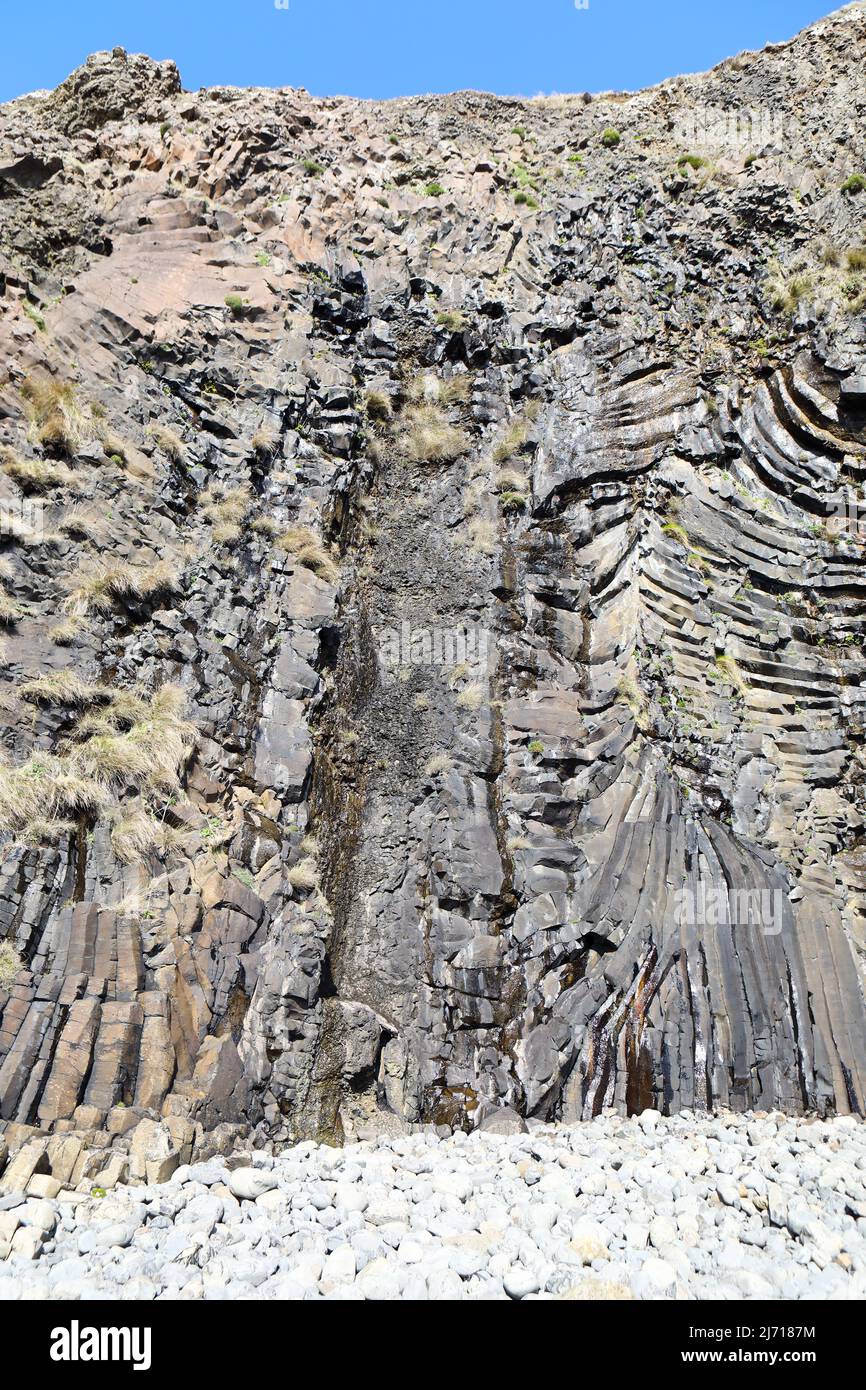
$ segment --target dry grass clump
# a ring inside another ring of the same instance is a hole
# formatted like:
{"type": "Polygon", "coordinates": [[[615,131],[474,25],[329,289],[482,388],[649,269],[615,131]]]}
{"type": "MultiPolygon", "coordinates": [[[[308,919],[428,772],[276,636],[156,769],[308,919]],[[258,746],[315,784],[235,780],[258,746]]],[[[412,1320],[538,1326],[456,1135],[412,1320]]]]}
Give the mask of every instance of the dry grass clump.
{"type": "Polygon", "coordinates": [[[463,708],[474,711],[480,708],[488,691],[482,681],[475,681],[462,688],[456,698],[456,703],[463,708]]]}
{"type": "Polygon", "coordinates": [[[276,454],[279,444],[279,435],[275,428],[268,425],[262,425],[253,435],[251,441],[252,448],[257,457],[263,460],[267,460],[276,454]]]}
{"type": "Polygon", "coordinates": [[[7,626],[13,626],[19,621],[21,614],[21,610],[19,605],[10,594],[0,587],[0,624],[7,626]]]}
{"type": "Polygon", "coordinates": [[[839,282],[838,293],[843,306],[851,313],[861,313],[866,307],[866,245],[848,249],[845,258],[845,271],[838,274],[839,282]]]}
{"type": "Polygon", "coordinates": [[[252,497],[248,486],[231,487],[222,483],[215,483],[199,495],[198,501],[204,517],[213,527],[213,538],[216,543],[231,543],[237,541],[242,533],[242,526],[252,506],[252,497]]]}
{"type": "Polygon", "coordinates": [[[197,737],[194,726],[182,718],[185,701],[183,690],[173,685],[164,685],[150,697],[134,692],[120,691],[112,700],[104,714],[91,716],[80,728],[89,735],[83,742],[72,746],[71,756],[84,774],[110,787],[132,786],[154,790],[174,789],[178,785],[179,771],[185,767],[194,750],[197,737]],[[122,733],[117,731],[124,725],[128,725],[122,733]]]}
{"type": "Polygon", "coordinates": [[[0,990],[9,991],[18,973],[23,968],[23,963],[19,954],[15,949],[11,942],[3,940],[0,944],[0,990]]]}
{"type": "Polygon", "coordinates": [[[643,727],[645,718],[647,701],[642,687],[639,682],[633,663],[631,669],[621,676],[617,686],[617,694],[628,706],[639,726],[643,727]]]}
{"type": "Polygon", "coordinates": [[[373,390],[367,392],[363,400],[363,406],[367,427],[364,433],[364,446],[370,460],[377,465],[381,465],[386,455],[386,442],[392,435],[394,406],[389,395],[382,391],[373,390]]]}
{"type": "Polygon", "coordinates": [[[21,391],[30,420],[29,436],[33,442],[51,451],[74,457],[87,440],[100,441],[105,454],[121,465],[127,461],[128,446],[105,421],[105,410],[97,403],[85,404],[81,402],[74,384],[52,377],[46,373],[38,373],[25,378],[21,391]]]}
{"type": "Polygon", "coordinates": [[[83,630],[84,626],[81,616],[69,616],[61,619],[48,630],[49,640],[60,646],[70,646],[83,630]]]}
{"type": "Polygon", "coordinates": [[[818,247],[810,262],[809,255],[803,254],[786,270],[777,259],[770,262],[764,288],[766,298],[774,309],[793,315],[803,300],[807,299],[815,305],[818,313],[823,313],[831,303],[838,303],[847,313],[860,313],[866,304],[866,246],[856,246],[843,250],[828,241],[818,247]]]}
{"type": "Polygon", "coordinates": [[[35,753],[17,768],[4,759],[0,763],[0,829],[20,833],[29,823],[54,821],[59,818],[97,813],[107,805],[109,798],[106,789],[95,780],[84,775],[74,761],[54,754],[35,753]]]}
{"type": "Polygon", "coordinates": [[[104,539],[105,531],[105,524],[103,520],[96,512],[80,507],[72,507],[58,524],[58,530],[64,534],[78,540],[83,540],[98,544],[104,539]]]}
{"type": "Polygon", "coordinates": [[[530,484],[528,479],[518,470],[511,468],[502,468],[497,471],[494,482],[494,487],[499,496],[500,505],[506,510],[523,507],[530,490],[530,484]]]}
{"type": "Polygon", "coordinates": [[[100,442],[106,455],[118,466],[124,465],[128,461],[129,445],[116,432],[100,422],[96,435],[100,442]]]}
{"type": "Polygon", "coordinates": [[[493,555],[496,550],[496,528],[491,520],[481,517],[474,517],[469,523],[468,528],[469,546],[475,553],[487,556],[493,555]]]}
{"type": "Polygon", "coordinates": [[[405,412],[399,437],[399,444],[405,454],[416,462],[451,462],[467,449],[468,441],[464,431],[450,423],[438,405],[428,404],[411,407],[405,412]]]}
{"type": "Polygon", "coordinates": [[[748,691],[748,684],[739,665],[733,657],[726,655],[720,655],[716,659],[708,674],[712,678],[735,688],[741,697],[745,697],[748,691]]]}
{"type": "Polygon", "coordinates": [[[530,425],[538,415],[538,402],[530,404],[523,413],[512,421],[505,436],[493,449],[493,458],[495,463],[505,465],[524,448],[529,438],[530,425]]]}
{"type": "Polygon", "coordinates": [[[114,819],[111,830],[111,843],[115,856],[124,864],[133,864],[141,861],[151,854],[156,853],[164,857],[176,849],[178,839],[176,831],[143,807],[137,807],[127,812],[118,814],[114,819]]]}
{"type": "Polygon", "coordinates": [[[80,738],[128,730],[149,720],[154,699],[158,701],[158,710],[165,700],[178,702],[178,710],[182,707],[183,697],[177,686],[163,687],[154,697],[140,690],[121,688],[109,691],[108,705],[98,713],[87,714],[78,722],[77,733],[80,738]]]}
{"type": "Polygon", "coordinates": [[[386,393],[378,391],[369,391],[364,398],[364,407],[365,413],[370,420],[379,423],[387,422],[391,418],[393,411],[391,400],[386,393]]]}
{"type": "Polygon", "coordinates": [[[475,476],[464,490],[462,500],[464,517],[468,518],[477,515],[490,489],[489,480],[485,475],[475,476]]]}
{"type": "Polygon", "coordinates": [[[171,428],[157,423],[149,425],[146,432],[154,441],[158,448],[173,462],[181,462],[184,457],[184,448],[183,441],[171,428]]]}
{"type": "Polygon", "coordinates": [[[102,905],[111,909],[119,917],[152,918],[161,907],[166,905],[167,895],[166,889],[167,874],[156,876],[149,876],[146,882],[130,891],[121,898],[110,899],[102,905]]]}
{"type": "Polygon", "coordinates": [[[269,515],[263,514],[254,518],[250,524],[250,529],[254,532],[265,536],[272,539],[278,535],[283,528],[283,524],[273,517],[269,515]]]}
{"type": "Polygon", "coordinates": [[[63,463],[55,460],[21,458],[10,446],[0,446],[0,458],[3,472],[17,483],[24,493],[43,493],[56,486],[72,484],[75,480],[75,474],[63,463]]]}
{"type": "Polygon", "coordinates": [[[339,570],[323,544],[309,528],[297,526],[283,531],[276,539],[277,547],[295,558],[299,564],[309,569],[319,577],[329,583],[335,583],[339,576],[339,570]]]}
{"type": "Polygon", "coordinates": [[[81,570],[70,580],[69,593],[62,605],[64,613],[73,618],[83,618],[92,613],[104,614],[111,610],[115,602],[150,598],[162,593],[177,592],[180,587],[181,573],[171,561],[161,561],[151,566],[138,566],[125,562],[95,565],[91,568],[81,570]]]}
{"type": "Polygon", "coordinates": [[[26,378],[21,388],[31,422],[31,437],[39,444],[73,457],[85,439],[95,435],[94,423],[90,412],[84,409],[78,399],[76,389],[72,383],[61,381],[46,374],[36,374],[26,378]]]}
{"type": "Polygon", "coordinates": [[[453,769],[453,760],[446,752],[438,752],[431,756],[424,768],[425,773],[428,777],[432,777],[448,773],[453,769]]]}
{"type": "Polygon", "coordinates": [[[784,270],[779,261],[775,259],[770,262],[764,288],[766,297],[773,308],[791,315],[795,314],[800,304],[814,289],[813,279],[806,271],[805,267],[799,267],[788,271],[784,270]]]}
{"type": "Polygon", "coordinates": [[[61,670],[25,682],[17,689],[20,698],[30,703],[48,706],[61,705],[70,705],[82,708],[111,699],[111,690],[101,685],[85,682],[72,670],[61,670]]]}
{"type": "Polygon", "coordinates": [[[407,391],[407,398],[414,403],[446,405],[464,402],[470,397],[470,382],[467,375],[456,375],[447,379],[441,378],[429,372],[420,372],[409,384],[407,391]]]}
{"type": "Polygon", "coordinates": [[[117,790],[123,787],[137,787],[145,782],[150,772],[149,750],[142,739],[133,739],[127,734],[94,734],[75,751],[79,765],[100,783],[117,790]]]}
{"type": "Polygon", "coordinates": [[[2,534],[5,538],[23,546],[36,548],[44,546],[55,547],[61,539],[56,532],[34,527],[22,518],[10,513],[3,518],[2,534]]]}
{"type": "Polygon", "coordinates": [[[311,891],[318,887],[319,880],[318,869],[315,861],[311,856],[301,860],[289,869],[286,876],[289,883],[293,888],[311,891]]]}
{"type": "Polygon", "coordinates": [[[108,705],[103,712],[86,716],[78,725],[75,739],[67,741],[60,753],[36,753],[16,768],[7,761],[0,762],[0,829],[22,836],[32,835],[34,826],[40,826],[40,839],[60,834],[67,820],[83,816],[94,817],[114,806],[120,857],[164,844],[168,831],[148,829],[140,818],[145,812],[139,807],[119,811],[116,798],[121,791],[132,788],[143,794],[174,792],[180,787],[180,777],[194,751],[197,737],[194,727],[183,718],[184,694],[177,686],[165,685],[154,693],[119,690],[108,694],[108,705]]]}
{"type": "Polygon", "coordinates": [[[845,307],[852,313],[859,313],[866,310],[866,284],[862,287],[850,280],[843,288],[842,294],[845,307]]]}
{"type": "Polygon", "coordinates": [[[30,846],[39,846],[49,843],[55,843],[60,836],[75,834],[77,828],[74,822],[66,820],[36,820],[28,822],[16,837],[18,842],[30,846]]]}

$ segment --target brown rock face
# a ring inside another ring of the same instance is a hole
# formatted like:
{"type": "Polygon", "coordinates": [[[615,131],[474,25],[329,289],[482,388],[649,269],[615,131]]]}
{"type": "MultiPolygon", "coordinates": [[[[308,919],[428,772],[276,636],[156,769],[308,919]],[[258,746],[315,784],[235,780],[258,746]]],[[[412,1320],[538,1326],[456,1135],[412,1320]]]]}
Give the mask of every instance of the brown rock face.
{"type": "Polygon", "coordinates": [[[93,54],[50,97],[49,118],[65,135],[76,135],[85,131],[97,131],[108,123],[127,120],[152,121],[171,110],[167,100],[181,93],[180,75],[174,62],[157,63],[143,55],[129,55],[119,47],[113,51],[93,54]]]}
{"type": "Polygon", "coordinates": [[[375,104],[282,90],[182,92],[174,64],[99,53],[57,89],[0,108],[0,624],[4,633],[0,693],[0,1149],[16,1182],[48,1174],[67,1184],[147,1180],[254,1130],[257,1141],[350,1136],[428,1121],[469,1127],[654,1107],[865,1111],[863,808],[866,290],[863,93],[866,11],[856,5],[783,45],[637,95],[514,101],[470,93],[375,104]]]}

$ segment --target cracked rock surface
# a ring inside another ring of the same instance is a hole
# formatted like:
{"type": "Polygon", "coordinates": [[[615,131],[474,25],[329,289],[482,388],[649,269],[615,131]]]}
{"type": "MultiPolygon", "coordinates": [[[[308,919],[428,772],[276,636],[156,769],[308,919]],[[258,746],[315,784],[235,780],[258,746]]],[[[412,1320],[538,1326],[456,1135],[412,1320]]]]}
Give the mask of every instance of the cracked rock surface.
{"type": "Polygon", "coordinates": [[[862,1116],[866,1107],[864,724],[866,397],[866,9],[857,3],[785,43],[641,93],[521,100],[470,93],[372,103],[285,90],[183,89],[175,66],[117,50],[93,56],[60,87],[0,107],[0,737],[0,1189],[6,1193],[164,1182],[179,1165],[211,1161],[237,1144],[394,1139],[426,1124],[467,1132],[504,1114],[570,1124],[601,1112],[756,1110],[862,1116]],[[754,113],[734,139],[719,112],[754,113]]]}

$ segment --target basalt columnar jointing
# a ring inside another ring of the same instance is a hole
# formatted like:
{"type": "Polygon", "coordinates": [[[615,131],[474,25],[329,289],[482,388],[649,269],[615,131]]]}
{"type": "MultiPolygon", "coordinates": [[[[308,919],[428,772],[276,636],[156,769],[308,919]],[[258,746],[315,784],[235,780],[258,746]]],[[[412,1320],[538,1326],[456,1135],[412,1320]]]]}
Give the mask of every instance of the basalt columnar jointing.
{"type": "Polygon", "coordinates": [[[22,98],[0,109],[2,549],[0,1095],[7,1184],[49,1170],[64,1183],[161,1176],[242,1136],[339,1140],[426,1122],[472,1127],[500,1108],[567,1122],[615,1109],[747,1108],[863,1113],[866,1096],[863,815],[866,592],[857,505],[866,471],[866,10],[857,4],[778,46],[639,94],[515,100],[468,93],[377,104],[283,90],[182,90],[175,65],[117,51],[95,55],[55,91],[22,98]],[[483,657],[451,665],[383,660],[382,632],[487,633],[483,657]]]}

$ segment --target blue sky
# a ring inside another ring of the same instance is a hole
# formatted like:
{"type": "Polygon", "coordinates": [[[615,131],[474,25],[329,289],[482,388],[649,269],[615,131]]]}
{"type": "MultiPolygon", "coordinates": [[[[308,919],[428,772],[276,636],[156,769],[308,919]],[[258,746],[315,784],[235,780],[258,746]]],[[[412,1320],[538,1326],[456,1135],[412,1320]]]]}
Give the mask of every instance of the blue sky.
{"type": "Polygon", "coordinates": [[[288,0],[288,8],[278,8],[274,0],[8,0],[3,4],[0,100],[58,83],[92,51],[120,45],[131,51],[176,59],[186,88],[219,84],[305,87],[315,94],[348,94],[374,98],[472,87],[507,94],[640,88],[681,72],[700,71],[741,50],[784,39],[836,7],[832,0],[590,0],[586,10],[569,0],[307,0],[288,0]]]}

